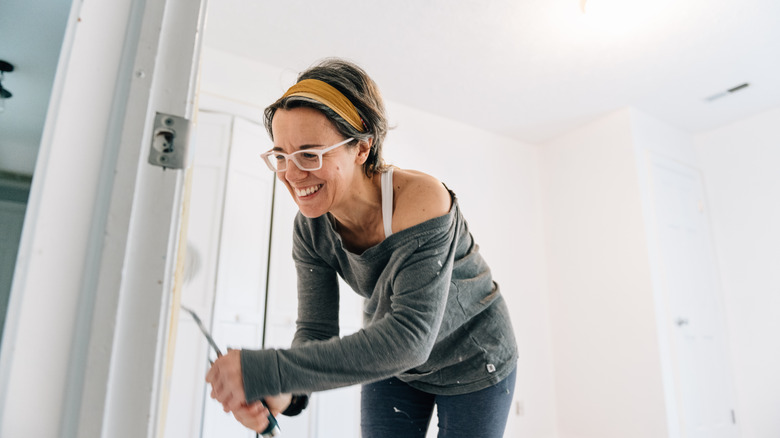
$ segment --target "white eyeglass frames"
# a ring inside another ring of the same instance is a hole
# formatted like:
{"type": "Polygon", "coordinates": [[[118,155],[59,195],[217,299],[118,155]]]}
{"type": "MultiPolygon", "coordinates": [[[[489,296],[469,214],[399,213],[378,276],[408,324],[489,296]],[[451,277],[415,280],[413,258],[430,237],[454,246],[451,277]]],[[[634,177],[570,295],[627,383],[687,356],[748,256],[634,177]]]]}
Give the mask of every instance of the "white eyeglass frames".
{"type": "Polygon", "coordinates": [[[272,171],[277,172],[286,171],[290,159],[301,171],[312,171],[319,170],[322,166],[322,155],[338,147],[348,143],[354,140],[354,138],[350,138],[331,146],[321,149],[308,149],[296,151],[291,154],[286,154],[272,149],[261,154],[261,156],[267,165],[272,171]]]}

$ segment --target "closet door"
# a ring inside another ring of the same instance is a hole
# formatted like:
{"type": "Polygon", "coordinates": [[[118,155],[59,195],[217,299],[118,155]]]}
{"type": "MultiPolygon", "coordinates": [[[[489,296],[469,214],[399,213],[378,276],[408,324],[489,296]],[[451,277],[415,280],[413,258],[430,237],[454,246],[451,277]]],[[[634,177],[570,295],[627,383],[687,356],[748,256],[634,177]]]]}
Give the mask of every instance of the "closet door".
{"type": "MultiPolygon", "coordinates": [[[[268,316],[266,331],[266,346],[270,348],[289,348],[296,329],[295,323],[297,316],[297,278],[292,256],[293,221],[298,209],[284,185],[277,182],[274,204],[274,216],[270,266],[268,316]]],[[[294,417],[281,417],[279,423],[285,436],[316,438],[358,438],[360,434],[360,385],[314,393],[311,398],[309,406],[301,415],[294,417]]],[[[345,336],[358,330],[362,323],[362,298],[351,290],[344,282],[340,280],[340,336],[345,336]]]]}
{"type": "MultiPolygon", "coordinates": [[[[276,184],[274,200],[274,175],[262,162],[258,155],[270,145],[264,129],[258,124],[229,115],[201,112],[199,122],[184,285],[181,303],[195,310],[212,331],[219,348],[260,348],[263,343],[264,314],[268,315],[265,337],[265,348],[289,348],[294,334],[297,311],[296,275],[292,258],[292,227],[297,208],[283,184],[276,184]],[[266,308],[266,279],[270,269],[269,294],[266,308]]],[[[207,365],[208,346],[191,317],[182,311],[179,323],[165,437],[254,437],[254,433],[245,429],[208,396],[210,389],[204,382],[207,365]]],[[[333,437],[344,438],[359,437],[359,386],[314,393],[308,409],[297,417],[278,417],[283,436],[316,438],[333,437]]],[[[363,301],[342,282],[341,315],[341,336],[360,329],[363,301]]]]}
{"type": "MultiPolygon", "coordinates": [[[[233,116],[201,112],[198,118],[195,160],[193,164],[192,189],[190,204],[190,214],[181,303],[195,311],[206,325],[210,326],[215,293],[224,201],[232,130],[233,116]]],[[[204,337],[189,314],[181,311],[178,322],[165,429],[165,438],[185,438],[200,437],[207,387],[204,379],[208,368],[207,356],[209,348],[204,337]]]]}
{"type": "MultiPolygon", "coordinates": [[[[293,222],[298,209],[284,184],[278,181],[275,188],[273,228],[269,265],[270,269],[269,279],[267,317],[265,344],[267,348],[290,348],[296,327],[295,323],[297,316],[297,279],[292,254],[293,222]]],[[[309,438],[318,437],[316,424],[312,422],[317,403],[315,393],[310,400],[309,407],[296,417],[279,416],[278,420],[283,436],[309,438]]],[[[266,140],[263,149],[268,150],[272,145],[271,140],[266,140]]]]}
{"type": "Polygon", "coordinates": [[[656,263],[661,274],[657,286],[663,297],[666,320],[660,322],[669,334],[677,411],[672,415],[680,415],[674,433],[691,438],[734,438],[740,435],[736,422],[735,395],[726,339],[726,330],[719,276],[700,174],[696,169],[661,156],[651,156],[651,169],[658,253],[656,263]]]}
{"type": "MultiPolygon", "coordinates": [[[[239,118],[234,118],[231,146],[228,162],[216,282],[213,321],[213,336],[222,350],[243,348],[258,349],[262,346],[266,285],[270,239],[274,176],[260,159],[260,144],[267,136],[262,126],[239,118]]],[[[217,402],[208,397],[204,417],[203,437],[255,437],[253,433],[234,420],[232,414],[226,414],[217,402]]]]}
{"type": "MultiPolygon", "coordinates": [[[[200,112],[197,131],[190,218],[182,295],[182,304],[194,310],[210,331],[223,353],[228,348],[261,348],[270,239],[274,176],[261,161],[259,145],[266,134],[260,125],[230,115],[200,112]]],[[[165,433],[165,438],[220,437],[255,437],[254,433],[245,428],[209,396],[210,388],[204,380],[208,367],[207,357],[215,357],[191,316],[183,311],[179,319],[165,433]]]]}
{"type": "MultiPolygon", "coordinates": [[[[311,437],[322,438],[360,438],[360,385],[353,386],[317,393],[314,398],[314,405],[312,410],[313,422],[316,433],[311,437]]],[[[351,289],[343,280],[339,278],[340,288],[340,336],[344,337],[359,330],[362,323],[363,298],[355,293],[351,289]]]]}

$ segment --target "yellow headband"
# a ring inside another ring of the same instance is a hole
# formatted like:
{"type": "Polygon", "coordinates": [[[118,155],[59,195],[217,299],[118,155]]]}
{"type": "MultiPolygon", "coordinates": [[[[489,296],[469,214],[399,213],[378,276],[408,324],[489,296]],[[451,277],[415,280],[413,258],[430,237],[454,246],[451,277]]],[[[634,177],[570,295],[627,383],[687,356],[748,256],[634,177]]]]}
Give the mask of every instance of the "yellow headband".
{"type": "Polygon", "coordinates": [[[322,81],[314,79],[305,79],[290,87],[281,99],[292,96],[299,96],[312,99],[325,105],[334,111],[358,131],[363,132],[367,129],[363,121],[352,102],[334,87],[322,81]]]}

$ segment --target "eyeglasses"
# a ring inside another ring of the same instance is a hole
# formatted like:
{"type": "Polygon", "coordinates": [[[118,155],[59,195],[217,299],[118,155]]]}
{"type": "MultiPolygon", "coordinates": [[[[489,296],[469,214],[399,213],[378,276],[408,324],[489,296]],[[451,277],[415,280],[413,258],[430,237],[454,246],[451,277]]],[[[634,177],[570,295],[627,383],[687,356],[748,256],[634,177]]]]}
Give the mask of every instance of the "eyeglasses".
{"type": "MultiPolygon", "coordinates": [[[[210,345],[216,353],[219,358],[222,354],[219,348],[208,331],[202,323],[201,319],[198,316],[193,310],[182,305],[179,307],[190,314],[198,327],[210,345]]],[[[280,429],[277,421],[269,409],[268,418],[269,424],[265,430],[261,433],[256,434],[257,437],[277,437],[280,433],[280,429]]],[[[260,400],[267,409],[268,407],[265,401],[260,400]]],[[[214,363],[208,356],[207,358],[210,364],[214,363]]]]}
{"type": "Polygon", "coordinates": [[[322,166],[322,157],[325,153],[354,140],[354,138],[349,138],[341,142],[323,149],[312,149],[300,150],[290,154],[286,154],[272,149],[260,155],[270,169],[275,172],[285,171],[288,167],[288,162],[291,160],[301,171],[312,171],[319,170],[322,166]]]}

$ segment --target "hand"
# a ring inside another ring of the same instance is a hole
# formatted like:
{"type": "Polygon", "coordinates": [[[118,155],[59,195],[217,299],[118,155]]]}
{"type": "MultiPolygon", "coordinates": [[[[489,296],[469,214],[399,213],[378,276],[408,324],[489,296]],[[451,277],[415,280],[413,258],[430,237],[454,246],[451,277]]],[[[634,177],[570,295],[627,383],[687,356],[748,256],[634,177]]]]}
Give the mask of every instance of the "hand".
{"type": "Polygon", "coordinates": [[[222,404],[225,412],[234,411],[242,407],[246,407],[246,399],[244,391],[240,357],[240,350],[228,350],[228,353],[218,358],[213,364],[206,376],[206,381],[212,385],[211,397],[215,399],[222,404]]]}
{"type": "MultiPolygon", "coordinates": [[[[265,431],[268,426],[268,410],[263,406],[262,402],[258,401],[248,406],[245,405],[233,411],[234,417],[244,426],[259,433],[265,431]]],[[[282,394],[274,397],[266,397],[265,400],[274,416],[278,416],[282,412],[288,407],[291,401],[291,394],[282,394]]]]}

